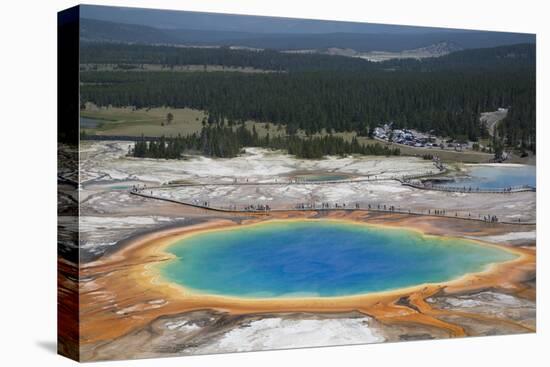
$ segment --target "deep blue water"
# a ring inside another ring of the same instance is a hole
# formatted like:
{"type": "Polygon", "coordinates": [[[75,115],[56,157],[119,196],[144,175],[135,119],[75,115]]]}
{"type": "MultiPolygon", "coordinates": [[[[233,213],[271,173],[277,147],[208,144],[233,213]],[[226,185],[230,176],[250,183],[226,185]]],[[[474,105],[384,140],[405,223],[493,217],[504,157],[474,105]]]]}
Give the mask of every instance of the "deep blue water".
{"type": "Polygon", "coordinates": [[[484,189],[499,189],[525,185],[536,187],[536,167],[528,165],[519,165],[515,166],[469,166],[468,179],[460,179],[453,182],[444,183],[443,186],[462,187],[468,187],[484,189]]]}
{"type": "Polygon", "coordinates": [[[175,243],[167,249],[178,258],[161,266],[161,273],[169,280],[199,292],[244,297],[341,296],[389,290],[431,282],[439,282],[454,279],[466,273],[481,271],[490,263],[509,260],[516,256],[504,251],[465,240],[426,236],[413,231],[397,229],[384,229],[365,225],[333,221],[290,221],[286,222],[274,222],[213,232],[199,233],[175,243]]]}

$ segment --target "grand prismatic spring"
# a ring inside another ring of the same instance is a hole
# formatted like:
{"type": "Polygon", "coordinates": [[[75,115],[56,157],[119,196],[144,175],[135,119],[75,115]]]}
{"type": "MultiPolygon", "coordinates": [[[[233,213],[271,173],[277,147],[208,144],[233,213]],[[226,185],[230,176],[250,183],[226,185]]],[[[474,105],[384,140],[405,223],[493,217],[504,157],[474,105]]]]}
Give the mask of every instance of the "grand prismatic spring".
{"type": "Polygon", "coordinates": [[[199,292],[228,296],[260,298],[267,297],[294,297],[315,296],[328,297],[353,295],[392,290],[427,283],[450,281],[468,273],[483,271],[488,265],[513,259],[515,255],[505,251],[468,240],[426,235],[410,230],[391,229],[337,221],[276,221],[232,229],[199,233],[176,242],[166,249],[177,257],[161,267],[161,272],[168,280],[199,292]]]}

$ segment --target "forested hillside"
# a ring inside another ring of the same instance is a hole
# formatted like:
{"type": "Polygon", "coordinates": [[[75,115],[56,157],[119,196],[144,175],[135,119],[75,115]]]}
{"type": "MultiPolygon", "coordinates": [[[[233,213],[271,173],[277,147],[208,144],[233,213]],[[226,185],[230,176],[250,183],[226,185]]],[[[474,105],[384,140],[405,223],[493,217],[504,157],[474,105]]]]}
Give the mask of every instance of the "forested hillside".
{"type": "Polygon", "coordinates": [[[407,59],[401,60],[390,60],[383,63],[384,67],[391,67],[399,70],[418,71],[469,70],[508,71],[519,69],[529,69],[534,70],[536,62],[536,46],[533,44],[517,44],[490,48],[474,49],[456,51],[440,57],[428,58],[420,60],[407,59]]]}
{"type": "Polygon", "coordinates": [[[536,59],[535,44],[522,44],[482,49],[474,49],[458,51],[445,56],[417,60],[411,59],[393,60],[377,63],[358,58],[311,53],[300,54],[281,52],[273,50],[262,50],[254,51],[238,49],[231,49],[226,47],[204,48],[98,43],[82,43],[80,50],[80,63],[85,64],[125,64],[129,65],[158,64],[168,68],[180,65],[217,65],[235,67],[250,67],[258,69],[281,71],[352,71],[401,70],[413,71],[474,70],[484,69],[493,71],[514,68],[534,68],[536,59]]]}
{"type": "Polygon", "coordinates": [[[536,154],[536,108],[535,104],[536,98],[534,88],[527,91],[516,99],[516,103],[509,109],[507,116],[498,127],[498,135],[509,145],[516,146],[520,143],[522,149],[529,150],[536,154]]]}
{"type": "Polygon", "coordinates": [[[316,132],[322,129],[341,131],[361,131],[387,121],[395,121],[396,125],[453,136],[466,136],[473,140],[484,134],[478,119],[480,112],[491,111],[503,106],[513,106],[520,102],[525,103],[525,97],[534,87],[534,74],[527,72],[504,75],[497,73],[346,73],[312,72],[284,74],[202,73],[150,72],[87,72],[81,74],[81,99],[103,105],[147,107],[157,106],[187,107],[209,111],[211,122],[226,121],[252,120],[286,124],[289,130],[302,129],[308,132],[316,132]]]}

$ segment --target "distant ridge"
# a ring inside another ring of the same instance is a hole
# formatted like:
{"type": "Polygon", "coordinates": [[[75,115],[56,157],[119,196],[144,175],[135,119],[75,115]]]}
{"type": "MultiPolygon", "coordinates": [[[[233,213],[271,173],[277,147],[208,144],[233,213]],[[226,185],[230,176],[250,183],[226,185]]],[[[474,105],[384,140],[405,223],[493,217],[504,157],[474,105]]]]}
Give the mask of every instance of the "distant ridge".
{"type": "Polygon", "coordinates": [[[345,33],[374,34],[372,33],[401,34],[424,33],[438,31],[462,32],[465,30],[414,26],[359,22],[341,21],[264,16],[259,16],[232,14],[159,9],[153,9],[89,5],[80,5],[81,18],[85,18],[127,24],[134,24],[163,29],[189,29],[228,32],[243,32],[255,35],[262,34],[312,34],[345,33]]]}
{"type": "Polygon", "coordinates": [[[152,44],[210,46],[237,46],[266,49],[287,50],[313,49],[317,50],[333,48],[352,49],[358,52],[380,51],[399,52],[405,50],[417,49],[445,42],[456,45],[463,49],[492,47],[520,43],[535,43],[534,35],[527,34],[475,31],[428,31],[424,33],[414,32],[409,34],[405,33],[314,33],[287,34],[277,33],[262,34],[246,32],[235,32],[186,29],[164,29],[134,24],[121,23],[81,18],[81,39],[88,41],[129,43],[152,44]]]}

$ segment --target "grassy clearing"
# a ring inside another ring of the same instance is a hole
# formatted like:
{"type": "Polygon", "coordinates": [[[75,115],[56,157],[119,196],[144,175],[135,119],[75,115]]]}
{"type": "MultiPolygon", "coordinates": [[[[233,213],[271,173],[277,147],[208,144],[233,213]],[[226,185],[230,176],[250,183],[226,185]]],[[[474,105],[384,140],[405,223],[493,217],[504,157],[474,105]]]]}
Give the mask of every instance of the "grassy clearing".
{"type": "MultiPolygon", "coordinates": [[[[103,120],[101,124],[95,128],[81,129],[89,134],[108,136],[141,136],[142,134],[146,136],[177,136],[178,134],[185,135],[201,131],[203,118],[207,117],[206,112],[187,108],[157,108],[141,109],[135,110],[130,107],[105,107],[99,108],[92,105],[88,104],[85,110],[81,111],[81,117],[103,120]],[[173,117],[173,121],[168,125],[166,118],[168,113],[172,113],[173,117]]],[[[273,137],[285,134],[285,128],[278,125],[262,122],[246,121],[245,125],[251,132],[254,126],[259,136],[264,137],[268,133],[273,137]]],[[[302,131],[301,135],[305,135],[302,131]]]]}
{"type": "Polygon", "coordinates": [[[177,136],[178,134],[185,135],[199,131],[202,127],[202,121],[206,114],[201,111],[186,108],[182,109],[164,108],[155,108],[135,110],[129,107],[118,107],[102,108],[86,107],[88,108],[80,113],[82,117],[104,120],[97,128],[91,129],[83,129],[89,134],[109,136],[123,135],[124,136],[141,136],[142,134],[148,136],[177,136]],[[173,121],[169,124],[167,122],[167,113],[172,113],[173,117],[173,121]]]}

